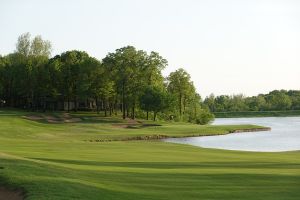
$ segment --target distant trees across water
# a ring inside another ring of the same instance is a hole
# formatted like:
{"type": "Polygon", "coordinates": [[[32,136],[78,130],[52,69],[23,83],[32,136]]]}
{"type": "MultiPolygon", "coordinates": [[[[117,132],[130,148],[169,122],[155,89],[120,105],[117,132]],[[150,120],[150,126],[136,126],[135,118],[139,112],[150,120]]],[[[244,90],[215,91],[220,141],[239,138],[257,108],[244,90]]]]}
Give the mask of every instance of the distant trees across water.
{"type": "Polygon", "coordinates": [[[281,111],[296,110],[300,110],[300,90],[275,90],[265,94],[260,94],[256,96],[248,97],[243,96],[245,95],[234,95],[230,96],[226,95],[215,96],[212,94],[204,100],[204,105],[208,107],[211,112],[225,112],[248,111],[281,111]]]}
{"type": "Polygon", "coordinates": [[[186,121],[201,124],[207,124],[213,117],[212,113],[202,107],[201,96],[197,93],[188,73],[182,68],[170,73],[168,77],[163,77],[161,72],[167,65],[167,60],[155,52],[148,53],[142,50],[138,50],[132,46],[126,46],[108,54],[101,60],[92,57],[85,52],[76,50],[68,51],[50,58],[51,48],[51,43],[37,36],[32,39],[29,33],[19,36],[15,52],[4,56],[0,56],[0,107],[8,107],[23,108],[32,111],[61,110],[93,110],[98,112],[103,112],[106,116],[121,113],[123,118],[129,117],[133,119],[137,117],[147,119],[151,118],[155,120],[158,118],[167,120],[186,121]]]}

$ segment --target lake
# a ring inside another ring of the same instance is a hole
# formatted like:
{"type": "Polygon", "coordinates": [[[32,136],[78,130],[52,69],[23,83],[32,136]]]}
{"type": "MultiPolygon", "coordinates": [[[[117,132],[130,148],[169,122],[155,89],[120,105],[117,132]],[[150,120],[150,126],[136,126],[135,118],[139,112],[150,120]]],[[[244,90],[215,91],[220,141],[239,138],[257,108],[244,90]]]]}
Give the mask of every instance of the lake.
{"type": "Polygon", "coordinates": [[[214,121],[213,125],[250,124],[260,125],[264,126],[271,127],[271,131],[257,132],[239,133],[235,133],[226,135],[214,136],[191,137],[183,138],[173,138],[165,139],[165,141],[169,142],[187,144],[208,148],[212,148],[232,150],[252,151],[265,152],[276,152],[287,151],[300,150],[300,117],[263,117],[259,118],[218,118],[214,121]]]}

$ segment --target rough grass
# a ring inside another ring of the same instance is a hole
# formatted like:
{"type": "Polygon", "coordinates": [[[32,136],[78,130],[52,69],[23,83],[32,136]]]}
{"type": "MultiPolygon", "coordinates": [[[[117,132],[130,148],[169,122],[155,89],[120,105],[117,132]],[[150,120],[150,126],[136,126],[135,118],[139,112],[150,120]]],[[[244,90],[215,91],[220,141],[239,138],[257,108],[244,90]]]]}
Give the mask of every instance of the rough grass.
{"type": "Polygon", "coordinates": [[[83,113],[77,114],[82,118],[82,122],[53,124],[29,120],[21,117],[28,113],[9,111],[1,111],[0,116],[0,184],[15,188],[22,188],[26,193],[26,199],[33,200],[63,200],[84,199],[88,200],[111,199],[175,199],[260,199],[269,200],[283,199],[287,200],[300,199],[300,152],[270,153],[259,153],[206,149],[186,145],[166,143],[157,140],[141,141],[85,142],[85,140],[101,138],[106,139],[152,134],[164,134],[174,136],[197,134],[222,134],[235,129],[256,127],[248,125],[238,126],[201,126],[186,124],[173,124],[163,123],[158,126],[149,126],[134,128],[121,128],[112,125],[117,124],[127,123],[117,118],[104,118],[83,113]]]}

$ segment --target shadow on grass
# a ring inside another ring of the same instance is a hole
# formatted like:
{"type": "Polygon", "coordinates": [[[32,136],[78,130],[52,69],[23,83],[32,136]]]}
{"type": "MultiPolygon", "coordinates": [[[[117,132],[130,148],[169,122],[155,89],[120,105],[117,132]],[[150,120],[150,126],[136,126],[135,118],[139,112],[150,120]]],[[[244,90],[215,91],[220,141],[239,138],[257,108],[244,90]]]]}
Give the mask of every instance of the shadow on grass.
{"type": "Polygon", "coordinates": [[[257,168],[276,169],[280,168],[289,169],[300,169],[300,163],[287,163],[265,162],[254,162],[256,163],[250,162],[110,162],[90,161],[68,160],[55,159],[39,158],[28,158],[31,159],[52,162],[66,164],[85,165],[100,166],[123,167],[144,168],[165,169],[169,169],[192,168],[246,168],[250,168],[252,169],[257,168]]]}

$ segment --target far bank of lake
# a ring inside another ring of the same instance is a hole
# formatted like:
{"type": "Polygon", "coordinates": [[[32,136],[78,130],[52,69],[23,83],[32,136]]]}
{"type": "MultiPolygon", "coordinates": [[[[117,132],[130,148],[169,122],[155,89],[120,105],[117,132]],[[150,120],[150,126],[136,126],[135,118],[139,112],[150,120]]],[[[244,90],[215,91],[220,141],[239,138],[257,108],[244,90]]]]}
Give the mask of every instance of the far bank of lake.
{"type": "Polygon", "coordinates": [[[285,111],[244,111],[226,112],[213,112],[216,118],[239,118],[256,117],[284,117],[299,116],[300,118],[300,110],[287,110],[285,111]]]}
{"type": "Polygon", "coordinates": [[[254,117],[250,118],[216,118],[213,124],[218,125],[245,124],[252,124],[264,126],[271,127],[271,131],[260,132],[242,133],[235,133],[226,135],[216,136],[195,137],[181,138],[172,138],[164,140],[170,142],[188,144],[208,148],[213,148],[233,150],[251,151],[268,152],[272,152],[291,151],[300,150],[300,117],[254,117]]]}

